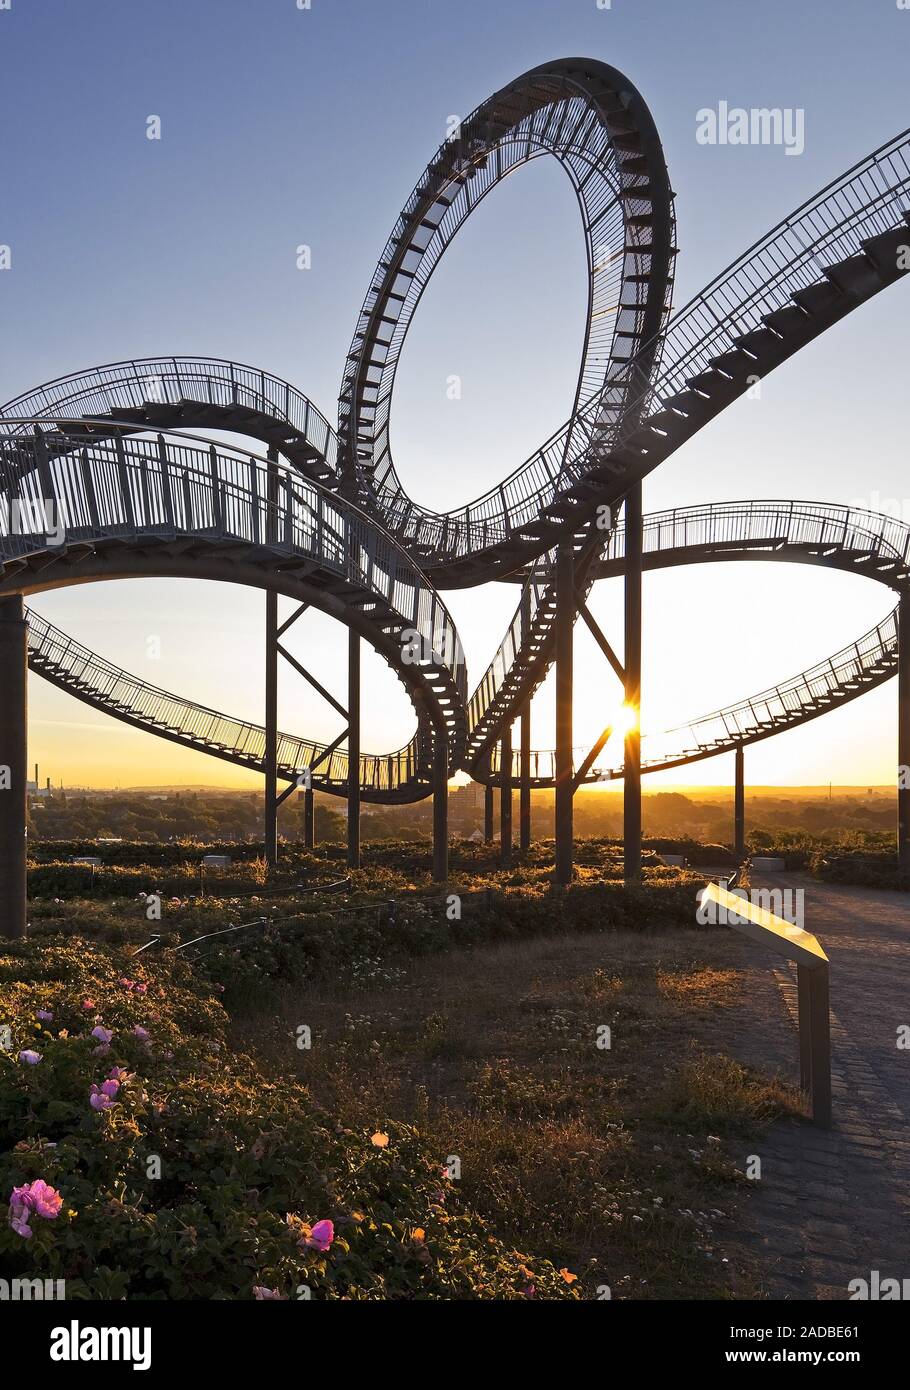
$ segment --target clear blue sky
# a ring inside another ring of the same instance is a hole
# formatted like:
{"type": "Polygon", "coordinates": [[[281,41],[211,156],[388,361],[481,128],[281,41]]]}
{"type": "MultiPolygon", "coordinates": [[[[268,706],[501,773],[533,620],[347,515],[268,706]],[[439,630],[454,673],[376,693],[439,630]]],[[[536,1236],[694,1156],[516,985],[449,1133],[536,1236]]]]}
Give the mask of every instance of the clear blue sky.
{"type": "MultiPolygon", "coordinates": [[[[514,76],[548,58],[587,53],[625,70],[650,102],[665,145],[679,216],[678,306],[791,207],[910,122],[910,15],[893,0],[615,0],[607,11],[591,0],[314,0],[308,12],[291,0],[15,0],[0,16],[1,243],[12,246],[13,270],[0,275],[0,400],[62,373],[123,357],[175,352],[232,356],[290,377],[333,418],[342,362],[371,270],[400,206],[454,114],[462,115],[514,76]],[[734,105],[798,107],[805,111],[806,153],[791,159],[778,148],[704,147],[695,142],[696,111],[724,99],[734,105]],[[296,270],[295,247],[312,246],[313,270],[296,270]],[[162,141],[145,139],[146,118],[161,117],[162,141]]],[[[420,501],[457,505],[512,469],[565,417],[576,369],[583,311],[583,262],[571,193],[558,168],[540,162],[497,190],[466,227],[427,293],[403,357],[392,428],[401,473],[420,501]],[[462,402],[447,402],[444,382],[453,371],[465,379],[462,402]]],[[[907,501],[903,286],[864,309],[767,382],[762,402],[741,402],[648,482],[646,507],[749,495],[907,501]]],[[[888,611],[888,596],[858,578],[736,566],[656,576],[646,586],[645,728],[676,722],[782,678],[844,644],[888,611]],[[705,669],[704,647],[739,621],[744,634],[736,673],[705,669]]],[[[248,717],[261,711],[261,595],[235,592],[226,617],[211,586],[139,581],[43,596],[35,606],[108,655],[154,680],[248,717]],[[161,661],[147,659],[148,636],[163,638],[161,661]]],[[[187,780],[215,780],[229,770],[116,728],[37,680],[32,681],[32,748],[49,773],[72,780],[149,780],[149,762],[187,780]]],[[[894,684],[840,713],[756,749],[749,762],[755,782],[892,781],[894,763],[894,684]]],[[[515,592],[495,585],[481,593],[452,595],[474,679],[498,641],[515,592]]],[[[378,671],[366,734],[377,749],[408,737],[412,715],[394,683],[378,671]]],[[[581,738],[612,688],[585,643],[579,642],[581,738]]],[[[290,728],[334,736],[333,717],[286,680],[281,715],[290,728]]],[[[300,640],[336,681],[342,680],[342,634],[317,618],[300,640]]],[[[617,614],[616,593],[606,585],[594,604],[607,622],[617,614]]],[[[550,747],[553,733],[543,696],[534,741],[550,747]]],[[[725,781],[730,770],[719,760],[698,774],[725,781]]]]}

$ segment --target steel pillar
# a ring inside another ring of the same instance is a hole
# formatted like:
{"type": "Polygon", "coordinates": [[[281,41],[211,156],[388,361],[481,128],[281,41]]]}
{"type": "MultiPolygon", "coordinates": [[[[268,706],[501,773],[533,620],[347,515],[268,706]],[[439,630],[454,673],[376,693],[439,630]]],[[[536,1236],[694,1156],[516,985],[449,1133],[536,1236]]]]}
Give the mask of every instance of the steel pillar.
{"type": "Polygon", "coordinates": [[[347,706],[348,726],[347,846],[347,863],[349,868],[359,868],[361,863],[360,834],[360,671],[361,638],[353,629],[349,629],[348,682],[348,702],[347,706]]]}
{"type": "Polygon", "coordinates": [[[312,788],[304,788],[304,842],[305,848],[311,849],[315,847],[315,820],[314,793],[312,788]]]}
{"type": "MultiPolygon", "coordinates": [[[[266,591],[265,642],[265,732],[264,765],[265,776],[264,827],[265,856],[267,867],[273,870],[277,863],[278,847],[277,728],[278,656],[278,597],[276,592],[266,591]]],[[[268,449],[267,514],[266,527],[269,541],[275,539],[277,498],[278,494],[277,451],[273,446],[268,449]]]]}
{"type": "Polygon", "coordinates": [[[486,784],[484,788],[484,843],[489,844],[493,843],[494,835],[494,790],[492,784],[486,784]]]}
{"type": "Polygon", "coordinates": [[[900,602],[898,620],[898,810],[897,847],[899,869],[910,874],[910,598],[904,597],[900,602]]]}
{"type": "Polygon", "coordinates": [[[27,645],[28,628],[21,594],[0,598],[0,937],[25,937],[27,933],[27,645]]]}
{"type": "MultiPolygon", "coordinates": [[[[519,845],[522,852],[528,851],[531,843],[531,697],[529,696],[522,710],[520,720],[520,781],[519,804],[519,845]]],[[[521,623],[522,639],[526,639],[530,626],[530,591],[526,588],[523,593],[521,609],[521,623]]]]}
{"type": "Polygon", "coordinates": [[[555,630],[556,676],[555,805],[555,882],[568,885],[573,876],[573,660],[573,631],[575,615],[574,552],[570,541],[564,541],[558,546],[556,564],[556,607],[555,630]]]}
{"type": "Polygon", "coordinates": [[[744,750],[742,746],[738,746],[735,751],[734,823],[734,852],[741,859],[745,857],[746,848],[745,835],[745,800],[744,777],[744,750]]]}
{"type": "Polygon", "coordinates": [[[448,750],[445,736],[437,731],[435,737],[435,743],[433,757],[433,879],[438,882],[445,882],[448,876],[448,750]]]}
{"type": "Polygon", "coordinates": [[[501,830],[500,861],[502,866],[507,867],[511,865],[513,852],[512,781],[512,726],[508,722],[503,730],[500,747],[500,826],[501,830]]]}
{"type": "Polygon", "coordinates": [[[519,806],[519,844],[522,852],[529,851],[531,843],[531,751],[530,716],[530,699],[522,711],[520,723],[520,783],[519,806]]]}
{"type": "Polygon", "coordinates": [[[624,763],[624,880],[627,885],[635,885],[641,881],[641,834],[642,828],[640,722],[641,682],[642,566],[642,491],[640,481],[628,493],[625,500],[624,626],[624,700],[630,722],[625,734],[624,763]]]}
{"type": "Polygon", "coordinates": [[[277,593],[267,592],[266,599],[265,705],[265,745],[264,756],[265,778],[265,857],[268,869],[276,867],[278,838],[277,817],[277,698],[278,672],[277,623],[277,593]]]}

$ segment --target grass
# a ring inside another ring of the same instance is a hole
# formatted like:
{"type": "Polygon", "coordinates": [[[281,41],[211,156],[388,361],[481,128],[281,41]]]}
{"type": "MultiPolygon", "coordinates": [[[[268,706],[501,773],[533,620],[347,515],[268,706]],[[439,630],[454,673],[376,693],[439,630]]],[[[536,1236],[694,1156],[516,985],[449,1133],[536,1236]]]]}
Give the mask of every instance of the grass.
{"type": "Polygon", "coordinates": [[[457,1168],[463,1197],[497,1236],[578,1276],[583,1296],[675,1298],[751,1297],[760,1293],[761,1275],[744,1257],[724,1255],[737,1203],[749,1199],[742,1168],[757,1136],[777,1115],[797,1109],[796,1095],[776,1079],[763,1078],[726,1051],[744,990],[743,944],[723,934],[646,936],[622,932],[606,938],[581,935],[489,945],[406,962],[363,961],[354,984],[349,979],[280,988],[267,1008],[235,1020],[233,1038],[274,1072],[294,1075],[344,1125],[379,1132],[396,1121],[414,1124],[441,1164],[457,1168]],[[311,1047],[297,1046],[301,1024],[311,1029],[311,1047]]]}

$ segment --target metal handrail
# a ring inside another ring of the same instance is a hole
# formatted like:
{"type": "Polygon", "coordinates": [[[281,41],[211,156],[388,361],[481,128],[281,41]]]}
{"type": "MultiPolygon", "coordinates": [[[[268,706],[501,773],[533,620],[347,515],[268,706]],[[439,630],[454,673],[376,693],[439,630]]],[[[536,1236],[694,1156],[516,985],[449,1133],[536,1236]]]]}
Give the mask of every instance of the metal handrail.
{"type": "Polygon", "coordinates": [[[653,152],[645,168],[625,168],[608,128],[620,109],[625,121],[633,117],[635,92],[607,92],[614,73],[593,63],[575,71],[568,63],[526,75],[485,102],[462,123],[462,142],[442,144],[408,199],[379,260],[364,301],[346,363],[339,405],[339,431],[365,471],[367,492],[386,524],[420,555],[440,562],[481,551],[507,540],[520,523],[533,518],[567,478],[566,463],[574,451],[576,426],[587,435],[581,404],[595,399],[601,411],[607,382],[613,411],[621,411],[624,397],[640,388],[644,360],[652,371],[660,357],[660,340],[650,338],[659,317],[643,330],[645,308],[654,298],[651,274],[668,276],[661,307],[666,318],[672,285],[673,213],[665,166],[653,152]],[[560,432],[500,484],[465,507],[440,513],[417,505],[407,497],[392,463],[389,441],[389,410],[400,351],[418,302],[447,245],[479,202],[514,169],[543,154],[555,155],[573,183],[581,215],[589,268],[588,320],[572,415],[560,432]],[[632,219],[665,204],[670,231],[666,247],[653,226],[645,230],[632,219]],[[370,399],[358,399],[366,363],[380,378],[370,377],[370,399]],[[615,364],[632,355],[635,369],[622,373],[615,364]],[[617,352],[617,334],[624,335],[624,352],[617,352]],[[650,353],[638,353],[649,339],[650,353]],[[667,252],[669,265],[656,263],[667,252]]]}
{"type": "MultiPolygon", "coordinates": [[[[910,562],[910,526],[898,518],[864,508],[794,499],[758,499],[719,502],[674,508],[646,515],[643,521],[644,550],[649,553],[693,547],[772,540],[783,545],[832,546],[839,550],[871,548],[884,558],[891,558],[903,565],[910,562]]],[[[619,521],[611,534],[604,557],[606,562],[622,560],[624,553],[624,520],[619,521]]]]}
{"type": "MultiPolygon", "coordinates": [[[[64,526],[66,541],[122,537],[122,528],[159,533],[181,531],[192,525],[207,536],[265,544],[275,535],[277,548],[303,549],[343,576],[372,587],[418,629],[428,654],[448,666],[454,676],[465,664],[453,619],[431,584],[401,545],[355,504],[299,475],[280,474],[284,500],[269,501],[266,484],[274,465],[262,457],[189,434],[159,434],[154,441],[115,431],[112,438],[69,437],[64,452],[46,460],[44,471],[33,439],[0,436],[0,559],[14,559],[33,552],[35,539],[47,535],[47,529],[15,527],[10,504],[36,484],[35,496],[53,505],[64,526]],[[397,602],[410,589],[413,594],[412,606],[404,612],[397,602]]],[[[24,506],[19,519],[34,520],[36,514],[24,506]]],[[[11,423],[35,425],[36,421],[18,418],[11,423]]]]}
{"type": "Polygon", "coordinates": [[[305,395],[285,380],[259,368],[215,357],[168,356],[159,358],[130,359],[63,376],[0,406],[0,422],[15,417],[77,419],[100,416],[118,409],[140,409],[147,406],[176,405],[189,401],[222,406],[249,406],[268,418],[288,424],[334,473],[337,465],[337,435],[327,420],[305,395]],[[203,383],[207,386],[204,396],[187,394],[186,387],[203,383]],[[213,384],[223,389],[213,394],[213,384]]]}
{"type": "Polygon", "coordinates": [[[717,352],[719,342],[731,346],[733,338],[761,325],[762,315],[789,302],[794,287],[803,289],[822,279],[826,265],[861,251],[863,240],[899,225],[907,206],[899,200],[910,196],[910,128],[889,140],[825,186],[753,244],[672,317],[664,336],[666,366],[646,395],[650,402],[672,395],[717,352]],[[756,281],[750,273],[756,266],[763,269],[756,281]]]}
{"type": "Polygon", "coordinates": [[[832,698],[842,703],[859,681],[862,688],[892,672],[897,662],[899,605],[880,623],[830,658],[767,690],[670,730],[660,736],[669,746],[678,734],[679,752],[643,757],[643,764],[654,770],[672,761],[688,761],[694,753],[719,752],[752,740],[747,736],[751,730],[778,730],[803,721],[807,711],[832,698]]]}
{"type": "MultiPolygon", "coordinates": [[[[843,703],[894,672],[898,648],[898,607],[885,620],[830,658],[765,691],[678,726],[656,736],[667,746],[665,752],[642,757],[642,771],[657,771],[728,751],[804,721],[809,708],[818,708],[824,701],[843,703]]],[[[555,779],[555,750],[533,750],[530,776],[536,781],[552,783],[555,779]]],[[[593,767],[584,780],[589,783],[619,779],[623,774],[622,764],[593,767]]],[[[491,772],[495,775],[502,771],[499,747],[491,751],[491,772]]],[[[520,777],[520,753],[512,749],[512,780],[520,777]]],[[[573,748],[574,766],[578,766],[588,748],[573,748]]],[[[650,736],[642,736],[643,747],[650,736]]]]}
{"type": "MultiPolygon", "coordinates": [[[[179,726],[190,740],[199,735],[200,720],[218,721],[206,732],[210,740],[230,746],[254,766],[261,761],[265,733],[260,726],[230,718],[159,689],[112,665],[35,614],[31,614],[30,657],[38,670],[66,662],[70,685],[89,679],[94,683],[92,703],[113,706],[129,701],[137,717],[153,723],[179,726]]],[[[690,544],[689,525],[699,524],[698,544],[718,541],[717,521],[734,518],[738,539],[750,536],[753,522],[772,517],[776,542],[790,533],[791,523],[810,522],[812,544],[828,544],[823,528],[832,523],[839,546],[847,549],[855,537],[880,539],[887,527],[892,528],[889,554],[905,554],[910,529],[882,514],[835,504],[765,499],[701,505],[649,514],[644,519],[645,533],[657,536],[667,548],[690,544]]],[[[892,658],[897,626],[893,617],[838,654],[781,686],[704,716],[662,736],[667,741],[677,732],[685,732],[688,754],[702,750],[719,751],[718,734],[722,745],[734,747],[748,727],[763,727],[789,713],[801,718],[804,700],[843,695],[845,685],[892,658]],[[774,714],[763,718],[761,706],[774,705],[774,714]]],[[[417,792],[423,792],[415,740],[396,753],[361,757],[361,786],[382,792],[413,783],[417,792]]],[[[290,776],[319,761],[326,746],[294,736],[279,734],[279,763],[282,775],[290,776]]],[[[533,624],[537,609],[550,594],[545,579],[535,573],[525,583],[531,588],[531,625],[525,629],[521,603],[509,631],[516,650],[544,629],[533,624]]],[[[313,779],[317,785],[346,785],[347,754],[336,750],[313,779]]],[[[535,750],[532,755],[532,777],[536,780],[553,780],[553,750],[535,750]]],[[[488,671],[483,697],[493,701],[508,667],[502,662],[494,690],[488,671]]],[[[608,551],[614,559],[622,555],[622,537],[612,536],[608,551]]],[[[499,749],[493,746],[490,771],[500,772],[499,749]]],[[[597,766],[586,780],[617,774],[597,766]]],[[[897,588],[893,575],[886,572],[879,578],[897,588]]],[[[513,775],[517,775],[519,753],[513,752],[513,775]]],[[[731,532],[722,528],[720,539],[729,540],[731,532]]]]}
{"type": "MultiPolygon", "coordinates": [[[[648,514],[643,520],[643,541],[645,554],[663,550],[770,539],[767,532],[757,528],[759,523],[772,522],[774,541],[784,544],[832,545],[840,550],[872,548],[879,557],[893,559],[900,568],[890,576],[896,589],[907,586],[906,566],[910,563],[910,527],[893,517],[856,507],[784,499],[737,501],[697,505],[648,514]]],[[[489,715],[498,694],[507,681],[509,670],[520,653],[524,656],[527,637],[541,638],[538,609],[543,598],[552,601],[554,591],[526,578],[525,589],[531,592],[531,623],[526,633],[522,626],[522,605],[520,601],[504,638],[468,702],[468,738],[489,715]]],[[[605,562],[620,561],[624,554],[624,523],[621,519],[609,533],[604,532],[605,562]]]]}
{"type": "MultiPolygon", "coordinates": [[[[69,438],[53,457],[44,453],[40,439],[0,436],[0,472],[5,483],[0,504],[0,559],[19,561],[52,548],[46,534],[21,525],[22,517],[35,521],[26,511],[16,518],[11,507],[17,493],[50,502],[63,527],[66,545],[87,540],[164,538],[187,533],[213,540],[229,539],[305,556],[383,601],[404,628],[418,636],[423,649],[413,663],[428,680],[432,700],[434,672],[447,672],[457,699],[442,712],[452,741],[465,694],[465,661],[455,626],[441,599],[404,550],[359,509],[308,479],[284,473],[277,502],[268,498],[269,461],[206,441],[204,450],[186,435],[142,439],[116,431],[102,438],[69,438]]],[[[119,676],[114,669],[107,673],[106,698],[113,699],[119,676]]],[[[406,761],[416,766],[418,749],[406,761]]],[[[453,744],[451,754],[455,762],[459,751],[453,744]]]]}
{"type": "Polygon", "coordinates": [[[435,514],[409,504],[416,521],[411,539],[431,554],[445,526],[450,559],[484,547],[485,528],[491,527],[491,543],[538,516],[541,504],[552,499],[557,460],[563,459],[561,485],[576,480],[587,466],[619,447],[639,428],[638,419],[656,413],[663,401],[682,390],[688,380],[709,367],[709,359],[733,347],[735,337],[762,326],[763,316],[790,302],[793,293],[823,279],[824,265],[860,252],[865,239],[900,224],[910,196],[910,131],[904,131],[826,187],[760,239],[671,318],[661,337],[664,368],[624,411],[617,410],[615,394],[625,390],[637,371],[634,362],[617,369],[602,389],[504,481],[460,509],[435,514]]]}
{"type": "MultiPolygon", "coordinates": [[[[234,760],[261,769],[265,758],[265,728],[259,725],[229,716],[159,688],[116,666],[59,630],[32,609],[25,610],[29,628],[29,661],[32,668],[85,699],[85,693],[74,689],[77,684],[90,682],[93,706],[106,707],[123,718],[125,712],[155,732],[166,728],[197,748],[215,744],[230,750],[234,760]],[[203,741],[199,731],[204,720],[215,721],[203,741]]],[[[309,769],[314,787],[347,788],[348,753],[321,742],[278,732],[278,776],[293,781],[309,769]]],[[[389,791],[412,785],[422,793],[426,787],[416,771],[416,735],[407,746],[388,754],[360,754],[360,783],[362,788],[389,791]]]]}

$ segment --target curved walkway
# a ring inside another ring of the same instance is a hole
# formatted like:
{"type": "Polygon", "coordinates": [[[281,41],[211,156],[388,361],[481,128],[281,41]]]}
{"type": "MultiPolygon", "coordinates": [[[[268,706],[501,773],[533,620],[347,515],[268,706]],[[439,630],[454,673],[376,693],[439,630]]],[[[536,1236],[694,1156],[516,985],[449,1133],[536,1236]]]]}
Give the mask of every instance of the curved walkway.
{"type": "MultiPolygon", "coordinates": [[[[142,575],[219,579],[269,588],[343,618],[384,656],[410,693],[419,721],[413,757],[399,766],[401,776],[411,776],[419,759],[432,755],[421,736],[430,721],[452,771],[461,764],[464,742],[465,663],[453,622],[439,596],[398,544],[353,505],[304,478],[276,470],[265,460],[222,446],[161,434],[155,439],[104,436],[78,448],[70,439],[59,455],[49,453],[41,440],[0,439],[0,477],[16,479],[22,498],[41,505],[16,514],[11,506],[0,512],[0,593],[31,593],[92,580],[142,575]],[[47,505],[62,529],[59,539],[48,530],[47,505]]],[[[229,743],[212,735],[213,745],[229,743]]]]}

